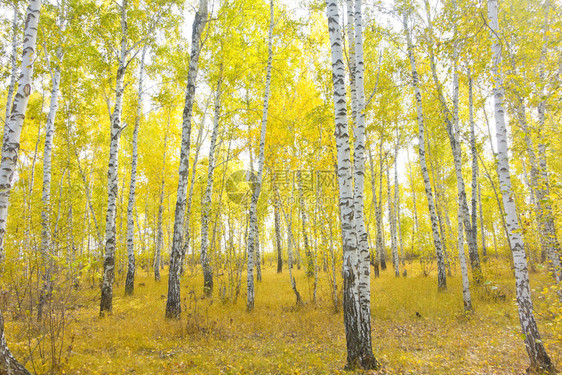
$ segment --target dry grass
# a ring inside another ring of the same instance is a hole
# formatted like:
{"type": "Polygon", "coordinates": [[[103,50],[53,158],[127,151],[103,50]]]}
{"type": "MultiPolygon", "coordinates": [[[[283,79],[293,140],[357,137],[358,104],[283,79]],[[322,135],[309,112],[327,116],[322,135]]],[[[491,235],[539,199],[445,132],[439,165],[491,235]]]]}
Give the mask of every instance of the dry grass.
{"type": "MultiPolygon", "coordinates": [[[[167,274],[159,284],[146,274],[137,276],[137,284],[144,283],[145,287],[136,286],[134,297],[123,297],[123,284],[115,286],[114,315],[102,319],[98,318],[99,292],[95,289],[80,291],[80,307],[70,312],[70,322],[66,335],[61,373],[72,374],[303,374],[341,373],[345,362],[345,343],[342,313],[333,313],[326,275],[321,273],[318,302],[296,309],[287,271],[277,274],[272,266],[264,269],[263,282],[257,284],[256,309],[250,313],[246,312],[244,292],[235,304],[222,302],[218,299],[203,299],[201,274],[187,275],[182,282],[183,313],[181,321],[167,321],[164,316],[167,274]]],[[[472,289],[476,312],[469,315],[463,314],[459,274],[448,279],[448,292],[437,293],[435,277],[423,277],[409,267],[410,277],[396,279],[390,269],[382,273],[382,277],[372,282],[373,340],[375,354],[383,366],[382,374],[520,374],[525,372],[528,362],[518,326],[517,310],[514,301],[513,281],[509,271],[491,262],[486,265],[485,273],[490,281],[506,296],[505,301],[493,297],[485,286],[472,289]]],[[[562,367],[562,326],[560,319],[560,305],[555,306],[552,291],[542,291],[549,279],[544,273],[531,274],[536,299],[537,316],[545,344],[558,368],[562,367]]],[[[18,358],[25,358],[27,342],[17,342],[19,322],[7,321],[8,340],[18,358]]],[[[310,301],[312,283],[308,282],[302,271],[296,271],[297,284],[304,299],[310,301]]]]}

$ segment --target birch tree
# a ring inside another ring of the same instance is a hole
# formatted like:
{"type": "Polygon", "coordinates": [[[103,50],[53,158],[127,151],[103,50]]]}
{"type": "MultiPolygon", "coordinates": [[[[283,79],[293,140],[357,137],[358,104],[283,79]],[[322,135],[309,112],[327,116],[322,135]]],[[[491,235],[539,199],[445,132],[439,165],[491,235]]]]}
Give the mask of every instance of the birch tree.
{"type": "Polygon", "coordinates": [[[116,226],[116,213],[118,189],[118,163],[119,141],[122,131],[125,128],[121,126],[121,118],[124,89],[124,79],[127,65],[128,45],[127,0],[123,0],[121,5],[118,5],[121,12],[121,39],[117,73],[115,87],[115,104],[111,117],[110,148],[108,168],[108,199],[106,215],[105,251],[103,273],[103,279],[101,288],[100,315],[102,317],[107,313],[112,313],[113,286],[115,275],[116,226]]]}
{"type": "Polygon", "coordinates": [[[173,238],[170,259],[167,302],[165,317],[179,319],[181,312],[180,287],[180,272],[182,260],[184,227],[189,170],[189,159],[191,126],[193,105],[195,100],[196,79],[197,79],[199,57],[202,45],[202,33],[207,22],[208,10],[207,0],[199,0],[199,7],[193,22],[192,41],[185,99],[183,114],[179,174],[176,205],[175,209],[173,238]]]}
{"type": "Polygon", "coordinates": [[[138,136],[139,128],[142,118],[143,83],[144,77],[145,60],[147,45],[145,45],[143,49],[139,71],[137,109],[133,133],[132,150],[131,173],[129,191],[127,210],[127,237],[126,241],[128,262],[125,286],[125,295],[132,295],[134,292],[135,266],[135,259],[134,242],[135,238],[134,219],[134,213],[136,194],[136,180],[138,157],[138,136]]]}
{"type": "Polygon", "coordinates": [[[412,78],[412,86],[414,91],[416,106],[418,129],[418,149],[419,159],[428,205],[430,216],[434,244],[436,249],[438,268],[438,290],[446,290],[446,274],[444,258],[439,230],[439,224],[436,212],[432,189],[429,176],[425,154],[424,119],[421,91],[419,87],[419,81],[415,57],[414,56],[413,45],[408,24],[408,13],[411,11],[407,9],[403,11],[403,24],[406,37],[408,57],[410,62],[412,78]]]}
{"type": "MultiPolygon", "coordinates": [[[[344,287],[343,294],[344,324],[346,333],[347,355],[347,368],[377,369],[379,365],[373,355],[370,340],[370,331],[364,332],[365,325],[370,324],[370,315],[364,318],[360,294],[360,290],[364,291],[368,287],[359,275],[360,269],[360,257],[364,253],[358,253],[358,241],[357,237],[354,201],[353,182],[350,157],[350,140],[346,101],[345,75],[340,21],[337,1],[326,0],[326,10],[331,49],[333,97],[335,120],[335,136],[337,152],[337,159],[340,213],[342,229],[343,261],[343,271],[344,287]],[[360,289],[358,284],[363,284],[360,289]]],[[[356,16],[355,23],[355,40],[361,31],[361,19],[356,16]]],[[[360,12],[360,3],[356,3],[355,13],[360,12]]],[[[359,49],[356,44],[356,54],[359,49]]]]}
{"type": "MultiPolygon", "coordinates": [[[[390,225],[391,247],[393,265],[395,277],[399,277],[400,275],[399,266],[400,268],[400,258],[398,252],[397,234],[396,221],[396,215],[395,200],[391,199],[392,195],[391,193],[390,172],[390,165],[387,169],[387,179],[388,211],[390,225]]],[[[394,164],[396,163],[396,159],[394,159],[394,164]]]]}
{"type": "MultiPolygon", "coordinates": [[[[55,127],[55,121],[58,108],[58,100],[60,88],[61,72],[61,65],[64,56],[62,46],[58,45],[56,53],[56,61],[53,67],[49,62],[49,69],[52,81],[51,86],[51,94],[49,112],[46,123],[46,129],[43,158],[43,184],[42,188],[41,233],[41,251],[43,267],[42,273],[43,283],[39,298],[37,316],[39,321],[42,316],[42,310],[45,303],[51,294],[52,286],[51,274],[52,270],[52,250],[50,220],[51,204],[51,165],[53,142],[55,127]]],[[[63,32],[64,24],[63,16],[64,11],[61,6],[59,18],[58,26],[63,32]]]]}
{"type": "Polygon", "coordinates": [[[5,125],[8,121],[10,116],[11,108],[17,77],[17,54],[18,18],[18,7],[15,1],[13,5],[14,9],[13,11],[12,28],[12,40],[10,61],[11,67],[10,81],[8,91],[5,114],[5,125]]]}
{"type": "MultiPolygon", "coordinates": [[[[432,47],[430,50],[430,63],[432,76],[437,92],[453,156],[456,180],[457,184],[458,202],[461,212],[461,220],[458,225],[462,225],[466,234],[466,240],[468,244],[472,270],[474,274],[474,278],[477,283],[482,282],[482,273],[474,231],[478,228],[472,227],[470,211],[468,206],[464,179],[462,172],[462,153],[460,141],[459,114],[459,86],[457,60],[458,52],[457,42],[455,41],[453,47],[453,110],[451,111],[447,105],[441,84],[438,78],[435,58],[432,47]]],[[[424,0],[428,21],[430,38],[433,38],[432,20],[430,14],[429,1],[424,0]]],[[[456,10],[456,1],[452,1],[453,6],[456,10]]],[[[454,32],[456,38],[457,32],[455,25],[454,32]]]]}
{"type": "Polygon", "coordinates": [[[201,263],[203,271],[204,281],[204,291],[207,296],[211,296],[213,289],[213,274],[209,259],[208,248],[208,240],[209,222],[211,211],[213,187],[213,181],[215,166],[215,156],[220,120],[221,104],[220,100],[221,96],[221,78],[219,78],[216,89],[215,96],[215,102],[213,122],[213,127],[209,151],[208,164],[207,183],[204,195],[201,216],[201,263]]]}
{"type": "Polygon", "coordinates": [[[272,67],[273,49],[274,7],[273,0],[270,0],[270,22],[268,36],[268,55],[262,116],[260,138],[259,150],[257,179],[253,188],[249,211],[249,223],[247,255],[247,308],[249,311],[253,310],[255,293],[254,286],[254,271],[255,251],[257,231],[257,205],[261,189],[263,173],[265,141],[270,93],[271,75],[272,67]]]}
{"type": "Polygon", "coordinates": [[[501,70],[502,51],[499,37],[498,6],[498,0],[488,0],[488,17],[492,42],[492,61],[491,74],[494,85],[493,89],[494,103],[494,113],[496,129],[496,138],[498,151],[497,164],[497,171],[500,182],[500,188],[510,241],[516,282],[516,299],[524,341],[529,358],[532,371],[540,371],[556,373],[555,367],[547,353],[539,332],[533,311],[526,255],[523,241],[519,226],[517,210],[512,189],[509,161],[509,151],[505,119],[503,78],[501,70]]]}
{"type": "MultiPolygon", "coordinates": [[[[4,267],[5,257],[5,239],[9,200],[19,153],[21,133],[32,86],[32,80],[36,55],[36,42],[41,6],[41,0],[30,0],[26,13],[26,20],[24,28],[24,38],[20,74],[18,81],[18,86],[8,118],[5,123],[0,166],[0,266],[4,267]]],[[[7,345],[4,330],[4,320],[0,310],[0,373],[19,375],[31,374],[12,355],[7,345]]]]}
{"type": "Polygon", "coordinates": [[[156,232],[156,243],[153,268],[154,270],[155,281],[159,282],[161,278],[160,273],[162,262],[163,233],[163,223],[164,197],[166,170],[167,146],[169,134],[170,118],[170,113],[171,109],[168,109],[168,119],[164,136],[162,158],[162,165],[160,179],[160,191],[158,205],[157,225],[156,232]]]}

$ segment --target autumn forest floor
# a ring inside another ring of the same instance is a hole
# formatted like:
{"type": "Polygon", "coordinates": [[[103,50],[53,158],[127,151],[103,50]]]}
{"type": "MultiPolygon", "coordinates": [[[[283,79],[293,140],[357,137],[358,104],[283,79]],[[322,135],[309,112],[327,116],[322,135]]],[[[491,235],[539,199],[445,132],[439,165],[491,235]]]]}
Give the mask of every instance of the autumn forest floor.
{"type": "MultiPolygon", "coordinates": [[[[61,325],[60,317],[53,316],[52,330],[39,342],[30,338],[33,334],[26,319],[15,319],[5,312],[7,340],[14,354],[35,373],[51,373],[50,365],[43,358],[49,357],[49,352],[55,353],[61,363],[52,373],[77,374],[326,374],[343,372],[346,354],[342,312],[334,312],[326,273],[320,272],[317,303],[311,303],[313,281],[305,277],[303,270],[296,271],[297,285],[306,305],[297,309],[286,268],[279,275],[269,261],[263,270],[263,281],[256,284],[256,309],[249,314],[245,309],[244,275],[240,295],[235,303],[224,303],[217,297],[203,298],[201,273],[187,270],[182,281],[182,321],[167,321],[164,317],[167,288],[167,268],[162,274],[162,281],[155,282],[153,276],[138,271],[134,297],[123,297],[123,282],[115,285],[113,315],[99,319],[99,289],[83,286],[65,312],[65,324],[61,325]]],[[[388,269],[372,282],[372,333],[375,356],[383,364],[382,374],[523,374],[529,364],[518,324],[513,280],[510,270],[491,260],[483,266],[488,283],[472,288],[475,313],[463,313],[459,271],[448,278],[447,292],[437,293],[435,271],[428,277],[421,276],[418,264],[407,264],[408,277],[395,278],[392,269],[388,269]]],[[[560,306],[553,299],[553,293],[543,291],[549,284],[548,275],[541,271],[530,274],[537,317],[545,345],[558,369],[562,371],[562,321],[560,306]]]]}

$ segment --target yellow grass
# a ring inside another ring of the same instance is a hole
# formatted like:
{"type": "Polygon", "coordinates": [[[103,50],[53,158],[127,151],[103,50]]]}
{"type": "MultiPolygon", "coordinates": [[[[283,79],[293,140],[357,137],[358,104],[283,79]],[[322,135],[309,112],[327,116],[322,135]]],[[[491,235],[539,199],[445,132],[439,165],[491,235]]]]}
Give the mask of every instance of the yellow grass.
{"type": "MultiPolygon", "coordinates": [[[[182,282],[182,321],[167,321],[164,317],[167,288],[167,273],[163,273],[162,282],[156,283],[151,276],[141,272],[137,277],[134,297],[123,297],[123,283],[115,286],[113,315],[102,319],[98,318],[99,292],[96,288],[80,291],[80,307],[69,312],[61,373],[70,374],[330,374],[343,372],[346,355],[342,313],[333,313],[326,273],[321,273],[317,305],[310,302],[312,283],[307,280],[303,270],[295,271],[298,289],[307,303],[300,310],[294,307],[295,299],[289,283],[287,269],[280,274],[271,266],[265,266],[262,283],[257,283],[255,311],[248,313],[245,308],[245,294],[243,290],[236,304],[222,303],[219,298],[203,299],[201,274],[186,274],[182,282]]],[[[477,311],[469,316],[463,313],[459,273],[448,280],[448,292],[437,293],[435,276],[423,277],[410,265],[408,278],[395,278],[391,269],[382,273],[382,277],[372,281],[373,341],[375,355],[384,367],[379,373],[392,374],[522,374],[529,364],[519,329],[511,272],[489,262],[484,270],[487,276],[506,296],[506,301],[494,300],[485,287],[473,288],[473,302],[477,311]]],[[[553,292],[543,292],[543,286],[548,285],[548,276],[542,273],[531,274],[536,300],[537,316],[545,344],[558,369],[562,369],[562,330],[559,311],[557,316],[548,313],[553,307],[553,292]]],[[[18,334],[21,323],[7,318],[6,331],[10,345],[18,358],[27,358],[27,344],[18,334]]]]}

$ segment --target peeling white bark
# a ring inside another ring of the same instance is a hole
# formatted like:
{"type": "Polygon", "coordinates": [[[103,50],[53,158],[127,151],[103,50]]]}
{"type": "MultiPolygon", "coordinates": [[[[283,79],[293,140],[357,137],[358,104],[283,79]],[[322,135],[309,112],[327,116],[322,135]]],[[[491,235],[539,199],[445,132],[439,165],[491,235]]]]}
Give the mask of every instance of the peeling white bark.
{"type": "Polygon", "coordinates": [[[175,211],[174,230],[169,271],[168,293],[166,309],[166,318],[172,318],[179,319],[181,312],[180,287],[180,271],[181,267],[184,241],[183,241],[186,204],[189,170],[189,161],[191,126],[193,104],[195,100],[195,88],[198,70],[198,64],[201,47],[201,36],[207,21],[208,9],[207,0],[200,0],[199,5],[199,9],[195,16],[193,23],[192,42],[184,109],[183,113],[182,132],[179,173],[177,196],[175,211]]]}
{"type": "Polygon", "coordinates": [[[206,295],[211,296],[213,289],[213,276],[208,254],[208,228],[211,211],[213,187],[213,182],[215,166],[215,156],[220,120],[221,102],[220,104],[221,88],[221,82],[219,78],[216,89],[215,98],[215,103],[213,125],[210,147],[209,149],[208,164],[207,183],[204,195],[202,208],[201,219],[201,261],[204,279],[204,290],[206,295]]]}
{"type": "MultiPolygon", "coordinates": [[[[0,265],[3,265],[5,259],[4,244],[8,214],[9,199],[19,152],[21,134],[26,111],[31,91],[32,79],[36,54],[36,42],[41,5],[41,0],[30,0],[27,8],[21,66],[21,72],[18,82],[18,88],[14,98],[9,118],[5,121],[0,168],[0,265]]],[[[12,355],[7,346],[4,331],[4,321],[0,311],[0,372],[17,375],[29,373],[12,355]]]]}
{"type": "Polygon", "coordinates": [[[134,241],[135,237],[134,220],[134,212],[136,196],[136,178],[138,158],[138,135],[140,123],[142,119],[142,101],[145,59],[147,44],[143,49],[140,66],[139,73],[137,109],[134,128],[133,132],[132,149],[131,174],[127,210],[127,240],[126,238],[128,265],[125,287],[125,295],[132,295],[134,291],[134,282],[136,266],[135,261],[134,241]]]}
{"type": "Polygon", "coordinates": [[[419,81],[415,58],[413,51],[413,46],[408,25],[408,16],[406,12],[403,16],[403,22],[407,43],[408,56],[410,61],[412,77],[412,84],[414,91],[416,102],[418,129],[418,148],[419,160],[421,168],[428,205],[430,215],[433,239],[436,250],[438,266],[438,289],[442,290],[446,289],[446,277],[443,250],[439,230],[439,225],[434,202],[433,194],[428,172],[425,151],[424,120],[421,91],[419,87],[419,81]]]}
{"type": "Polygon", "coordinates": [[[491,30],[492,46],[492,67],[491,71],[494,84],[493,92],[494,98],[494,109],[498,150],[497,169],[508,231],[513,258],[516,286],[516,297],[520,321],[525,344],[530,361],[532,370],[541,370],[556,373],[554,366],[550,359],[542,342],[533,311],[526,255],[519,225],[517,211],[512,189],[509,162],[509,151],[506,125],[505,121],[503,77],[501,71],[502,50],[499,38],[498,7],[498,0],[488,0],[488,17],[491,30]]]}
{"type": "Polygon", "coordinates": [[[247,256],[247,309],[251,311],[254,307],[255,292],[254,287],[254,267],[257,231],[257,204],[261,192],[263,172],[264,160],[265,141],[270,93],[271,75],[272,68],[273,48],[274,7],[273,0],[270,0],[270,22],[268,36],[268,56],[265,85],[263,107],[261,126],[258,165],[257,180],[253,190],[250,204],[249,217],[249,226],[247,256]]]}
{"type": "Polygon", "coordinates": [[[103,279],[101,288],[100,317],[112,312],[113,285],[115,276],[116,225],[116,213],[118,189],[118,163],[119,141],[123,128],[121,122],[122,107],[124,88],[124,80],[127,63],[126,64],[128,35],[127,16],[127,0],[123,0],[121,7],[121,31],[122,35],[118,69],[116,77],[115,92],[116,93],[114,109],[111,116],[110,149],[108,167],[108,199],[106,215],[105,252],[103,274],[103,279]]]}

